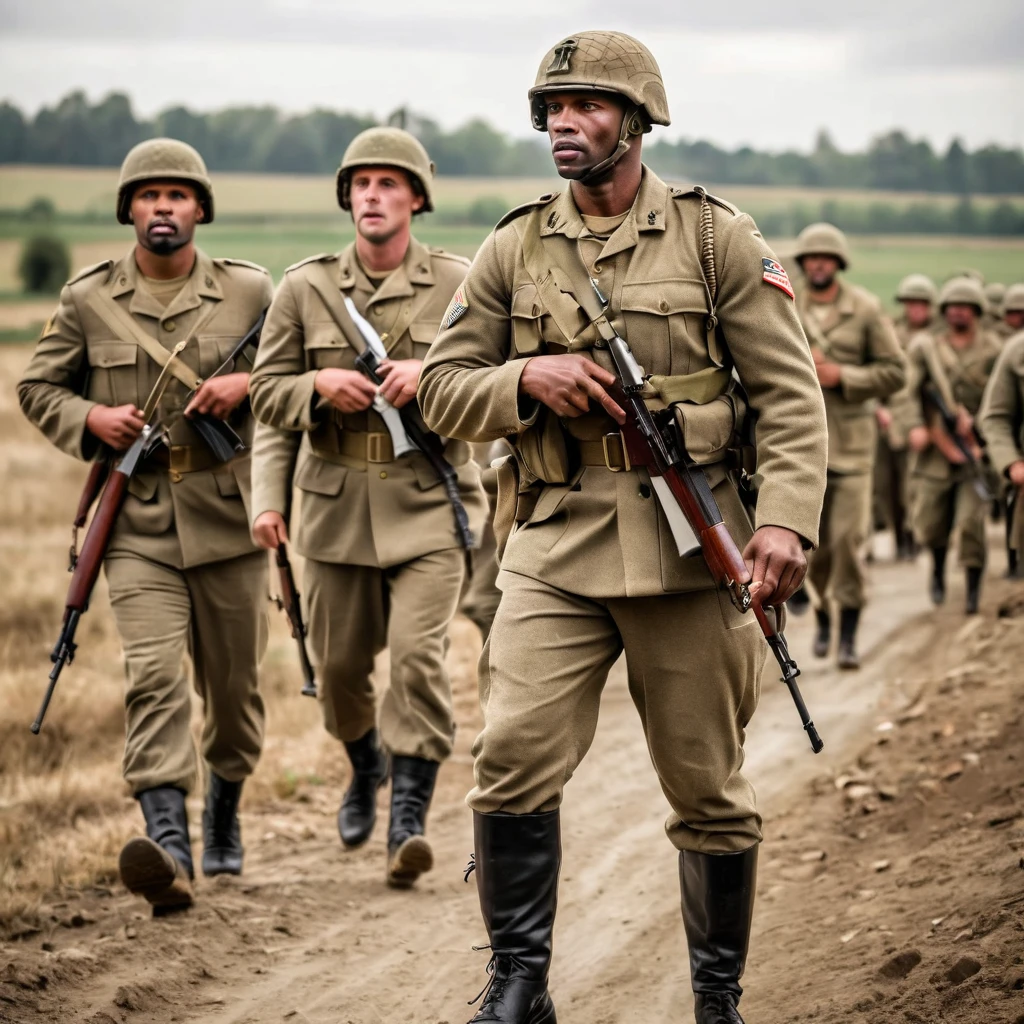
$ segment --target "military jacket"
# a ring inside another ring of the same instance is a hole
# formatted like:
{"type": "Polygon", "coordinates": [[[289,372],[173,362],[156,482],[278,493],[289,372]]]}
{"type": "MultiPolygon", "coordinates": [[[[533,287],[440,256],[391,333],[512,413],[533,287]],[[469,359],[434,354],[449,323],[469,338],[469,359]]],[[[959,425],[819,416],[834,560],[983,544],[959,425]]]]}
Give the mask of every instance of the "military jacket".
{"type": "Polygon", "coordinates": [[[798,312],[811,344],[821,349],[828,360],[842,366],[839,387],[823,389],[828,427],[828,470],[845,474],[871,472],[877,439],[873,399],[883,399],[897,392],[906,383],[906,364],[897,336],[879,301],[866,290],[840,279],[838,295],[824,323],[820,323],[810,310],[813,303],[806,288],[797,295],[798,312]]]}
{"type": "MultiPolygon", "coordinates": [[[[750,218],[717,201],[709,205],[714,231],[716,325],[708,316],[709,297],[699,255],[701,203],[698,193],[671,189],[646,167],[630,216],[600,246],[588,241],[589,269],[609,301],[610,318],[648,374],[686,376],[718,366],[736,370],[756,420],[757,471],[762,480],[756,509],[756,525],[783,525],[816,543],[824,487],[826,443],[823,406],[806,343],[789,293],[768,282],[765,263],[775,260],[750,218]]],[[[601,410],[562,421],[518,391],[522,370],[531,356],[574,348],[609,366],[607,353],[586,347],[594,332],[581,317],[579,336],[570,339],[558,326],[536,281],[580,258],[577,243],[588,234],[569,190],[511,214],[484,242],[421,373],[420,398],[427,422],[443,434],[480,442],[506,437],[522,456],[546,415],[565,434],[568,453],[619,429],[601,410]],[[531,250],[539,238],[540,264],[527,267],[523,242],[531,250]]],[[[536,504],[507,540],[501,566],[577,594],[595,597],[638,596],[711,588],[712,580],[700,555],[681,558],[643,469],[613,472],[603,466],[578,463],[564,483],[542,483],[536,504]]],[[[732,424],[716,442],[704,437],[708,475],[727,522],[741,548],[751,534],[751,524],[723,460],[732,424]]]]}
{"type": "MultiPolygon", "coordinates": [[[[906,382],[900,389],[881,401],[889,410],[892,416],[892,423],[887,434],[888,446],[895,451],[907,450],[908,442],[908,431],[915,421],[915,406],[918,398],[913,394],[909,371],[906,382]]],[[[910,326],[905,319],[901,317],[895,321],[894,326],[901,349],[906,355],[911,341],[918,331],[910,326]]],[[[934,322],[924,330],[933,331],[936,329],[934,322]]]]}
{"type": "Polygon", "coordinates": [[[979,416],[979,426],[987,444],[987,452],[994,467],[1001,475],[1005,475],[1011,464],[1024,458],[1024,330],[1007,341],[993,369],[986,388],[979,416]]]}
{"type": "MultiPolygon", "coordinates": [[[[289,268],[276,294],[265,328],[251,384],[253,407],[260,422],[254,447],[255,489],[252,520],[270,509],[289,517],[293,482],[302,495],[294,534],[295,548],[308,557],[327,562],[387,567],[457,545],[452,510],[440,481],[424,455],[416,453],[385,461],[367,461],[367,436],[387,437],[385,423],[374,410],[343,415],[315,392],[314,379],[320,368],[335,367],[352,370],[365,345],[341,306],[343,296],[350,296],[358,311],[373,325],[393,359],[425,358],[448,304],[466,274],[468,260],[427,247],[413,239],[402,264],[377,286],[362,271],[353,244],[338,254],[318,256],[289,268]]],[[[449,442],[445,456],[457,468],[460,488],[474,534],[479,538],[486,513],[486,500],[468,444],[449,442]]]]}
{"type": "MultiPolygon", "coordinates": [[[[266,269],[241,261],[211,258],[199,251],[188,281],[165,308],[146,289],[132,250],[119,261],[107,260],[80,273],[63,288],[57,309],[44,330],[17,389],[24,414],[62,451],[86,461],[96,455],[100,444],[86,428],[86,417],[95,404],[114,406],[133,404],[142,409],[162,369],[126,330],[98,311],[107,300],[129,316],[144,333],[169,350],[199,327],[179,357],[200,379],[214,373],[271,301],[272,282],[266,269]]],[[[205,445],[183,414],[189,388],[173,376],[158,409],[167,444],[135,474],[109,550],[131,552],[181,569],[250,553],[255,549],[249,536],[247,511],[250,489],[249,454],[215,466],[205,445]]],[[[251,440],[253,423],[247,401],[228,420],[243,440],[251,440]]],[[[248,363],[240,358],[238,370],[248,370],[248,363]]]]}

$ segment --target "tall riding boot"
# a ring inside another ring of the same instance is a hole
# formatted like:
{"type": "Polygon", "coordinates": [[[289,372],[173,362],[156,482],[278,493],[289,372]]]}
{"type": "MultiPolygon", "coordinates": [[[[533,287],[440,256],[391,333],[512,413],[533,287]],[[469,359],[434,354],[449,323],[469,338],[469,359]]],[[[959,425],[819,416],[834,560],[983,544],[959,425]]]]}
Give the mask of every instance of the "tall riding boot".
{"type": "Polygon", "coordinates": [[[202,818],[204,848],[202,858],[202,871],[208,877],[224,874],[241,875],[244,852],[241,840],[240,827],[237,811],[243,785],[242,781],[230,782],[211,771],[205,805],[202,818]]]}
{"type": "Polygon", "coordinates": [[[979,567],[966,567],[966,599],[965,610],[968,615],[978,614],[983,568],[979,567]]]}
{"type": "Polygon", "coordinates": [[[548,974],[552,951],[552,935],[557,899],[558,874],[561,861],[559,811],[518,815],[500,813],[474,814],[475,866],[481,910],[489,936],[492,955],[488,970],[492,978],[482,993],[483,1003],[469,1023],[495,1022],[499,1024],[556,1024],[555,1010],[548,991],[548,974]]]}
{"type": "Polygon", "coordinates": [[[856,634],[859,622],[860,608],[843,608],[840,612],[840,634],[837,659],[839,669],[858,669],[860,665],[860,660],[856,650],[856,634]]]}
{"type": "Polygon", "coordinates": [[[392,783],[391,816],[388,834],[388,857],[387,882],[391,887],[404,889],[412,886],[419,876],[433,868],[433,854],[429,843],[424,836],[426,817],[434,790],[439,764],[423,758],[406,756],[392,756],[392,783]]]}
{"type": "Polygon", "coordinates": [[[817,608],[815,612],[817,623],[817,629],[813,645],[813,655],[818,658],[824,658],[828,656],[831,640],[831,618],[829,612],[826,608],[817,608]]]}
{"type": "Polygon", "coordinates": [[[740,982],[744,969],[749,939],[755,894],[757,850],[755,846],[738,854],[715,855],[685,851],[679,857],[683,917],[689,950],[692,984],[695,995],[695,1024],[744,1024],[736,1007],[742,994],[740,982]]]}
{"type": "Polygon", "coordinates": [[[947,552],[947,547],[934,547],[932,551],[933,559],[933,571],[930,592],[932,603],[937,606],[943,604],[946,596],[945,571],[947,552]]]}
{"type": "Polygon", "coordinates": [[[385,784],[388,774],[388,757],[380,744],[377,728],[372,728],[361,738],[344,744],[353,769],[353,777],[342,801],[337,818],[339,834],[345,846],[351,848],[360,846],[369,839],[376,821],[376,799],[378,790],[385,784]]]}
{"type": "Polygon", "coordinates": [[[147,837],[132,838],[122,849],[119,859],[119,872],[124,885],[132,892],[143,896],[154,906],[154,916],[187,908],[193,904],[192,880],[194,875],[184,791],[173,787],[156,787],[136,794],[146,822],[147,837]]]}

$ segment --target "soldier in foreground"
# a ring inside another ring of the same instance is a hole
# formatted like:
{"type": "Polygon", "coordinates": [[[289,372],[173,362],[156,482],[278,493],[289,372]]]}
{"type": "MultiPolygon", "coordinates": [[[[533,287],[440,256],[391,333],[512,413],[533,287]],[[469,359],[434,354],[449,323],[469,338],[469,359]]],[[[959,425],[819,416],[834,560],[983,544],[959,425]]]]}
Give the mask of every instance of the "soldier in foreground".
{"type": "Polygon", "coordinates": [[[980,285],[968,276],[949,280],[939,294],[939,311],[946,325],[941,332],[919,334],[913,341],[909,352],[911,387],[916,400],[908,439],[913,450],[914,529],[920,543],[931,550],[933,561],[931,597],[936,606],[944,602],[946,593],[945,568],[950,539],[957,533],[960,564],[966,569],[966,613],[977,613],[986,558],[985,515],[992,496],[988,493],[988,475],[974,421],[1001,346],[998,340],[979,326],[985,309],[985,295],[980,285]]]}
{"type": "Polygon", "coordinates": [[[766,648],[757,624],[716,590],[701,554],[681,558],[646,471],[630,466],[620,428],[625,413],[608,392],[616,379],[581,300],[594,280],[610,302],[607,314],[653,380],[651,402],[676,405],[692,455],[703,463],[728,527],[742,546],[760,596],[778,606],[801,583],[807,549],[815,543],[824,479],[826,438],[821,398],[786,276],[748,217],[700,190],[671,189],[641,163],[642,135],[670,118],[660,70],[646,47],[620,32],[585,32],[562,40],[545,56],[529,98],[534,126],[549,134],[556,169],[571,186],[510,213],[484,243],[424,365],[419,390],[427,422],[444,435],[484,442],[507,437],[516,451],[499,470],[498,534],[502,599],[479,665],[484,727],[474,746],[476,786],[467,799],[474,813],[477,885],[492,952],[491,981],[474,1021],[555,1024],[555,1012],[547,987],[560,860],[561,792],[593,740],[603,684],[614,661],[625,649],[631,690],[671,812],[666,832],[677,850],[698,1024],[735,1024],[752,914],[760,823],[751,786],[741,774],[743,731],[754,711],[766,648]],[[761,483],[754,534],[727,463],[746,407],[730,369],[734,368],[758,420],[756,454],[761,483]]]}
{"type": "Polygon", "coordinates": [[[817,623],[814,652],[817,657],[827,657],[832,640],[833,602],[839,609],[838,666],[843,669],[856,669],[861,664],[856,649],[856,635],[862,608],[867,600],[862,551],[871,523],[872,471],[876,442],[874,401],[897,393],[906,381],[905,360],[891,323],[876,297],[838,276],[849,264],[847,240],[841,231],[827,223],[808,225],[798,236],[796,253],[806,284],[797,295],[797,309],[813,353],[817,374],[825,400],[828,428],[828,477],[820,530],[820,546],[811,559],[807,577],[813,588],[817,623]]]}
{"type": "MultiPolygon", "coordinates": [[[[432,866],[433,855],[423,832],[439,766],[451,753],[454,731],[450,683],[444,664],[448,630],[464,584],[467,559],[453,528],[453,510],[439,479],[424,453],[400,454],[379,409],[378,387],[355,367],[367,344],[344,300],[372,325],[387,350],[380,394],[398,410],[413,403],[422,359],[467,269],[467,260],[424,246],[411,235],[412,216],[432,210],[433,163],[414,136],[395,128],[372,128],[356,137],[347,149],[337,176],[337,200],[355,221],[356,241],[339,253],[312,257],[288,269],[271,307],[252,381],[253,408],[260,421],[255,442],[253,532],[258,544],[271,550],[286,540],[293,482],[303,494],[294,545],[304,557],[310,640],[327,731],[343,743],[354,772],[337,817],[341,839],[348,848],[367,842],[375,824],[377,790],[387,781],[389,754],[392,783],[387,879],[393,887],[407,887],[432,866]],[[375,655],[390,649],[391,681],[378,709],[371,678],[375,655]],[[310,449],[298,455],[304,433],[310,449]]],[[[487,503],[467,444],[448,444],[445,457],[457,468],[459,486],[475,537],[480,535],[487,503]]]]}
{"type": "Polygon", "coordinates": [[[219,464],[190,421],[201,412],[229,422],[244,440],[251,436],[252,422],[247,403],[248,366],[212,377],[271,301],[272,283],[265,269],[240,261],[209,258],[194,245],[195,226],[214,220],[213,189],[201,156],[186,143],[156,138],[134,147],[122,165],[116,204],[117,221],[135,226],[136,245],[125,257],[87,268],[67,284],[18,387],[22,410],[59,449],[86,461],[127,450],[147,424],[142,411],[162,372],[172,378],[151,420],[165,438],[134,476],[104,563],[111,605],[124,651],[127,677],[124,775],[145,817],[147,838],[131,839],[119,855],[123,883],[162,911],[190,906],[194,873],[185,799],[197,781],[197,759],[190,731],[191,709],[185,655],[191,655],[195,686],[203,704],[202,755],[210,776],[203,819],[204,874],[241,873],[243,856],[237,810],[243,782],[255,768],[263,742],[264,712],[256,671],[266,645],[266,556],[253,545],[248,529],[249,461],[245,455],[219,464]]]}

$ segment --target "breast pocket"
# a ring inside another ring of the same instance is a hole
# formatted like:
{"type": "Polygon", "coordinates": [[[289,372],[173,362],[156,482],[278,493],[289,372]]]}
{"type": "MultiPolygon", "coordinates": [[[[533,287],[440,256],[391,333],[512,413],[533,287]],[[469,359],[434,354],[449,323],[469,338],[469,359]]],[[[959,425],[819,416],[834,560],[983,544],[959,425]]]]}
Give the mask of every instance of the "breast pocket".
{"type": "Polygon", "coordinates": [[[854,321],[839,324],[828,336],[828,357],[838,363],[848,365],[863,365],[866,361],[866,352],[863,332],[859,329],[854,321]]]}
{"type": "Polygon", "coordinates": [[[354,369],[355,352],[336,325],[331,322],[310,324],[306,331],[304,341],[307,364],[312,370],[330,367],[335,368],[354,369]]]}
{"type": "MultiPolygon", "coordinates": [[[[226,334],[204,334],[196,338],[199,356],[199,375],[206,379],[213,375],[225,362],[231,355],[234,348],[241,339],[242,335],[226,334]]],[[[249,369],[248,363],[237,368],[247,373],[249,369]]],[[[231,366],[225,369],[225,373],[235,372],[236,366],[231,366]]],[[[187,359],[187,349],[184,357],[187,359]]]]}
{"type": "Polygon", "coordinates": [[[87,340],[87,353],[90,369],[88,398],[98,403],[110,406],[139,403],[139,391],[137,375],[138,347],[134,343],[115,340],[87,340]]]}
{"type": "Polygon", "coordinates": [[[708,313],[706,293],[702,282],[688,279],[670,279],[666,280],[623,284],[621,304],[630,346],[648,373],[671,375],[691,373],[721,361],[709,354],[707,324],[708,313]]]}
{"type": "Polygon", "coordinates": [[[420,360],[425,359],[430,347],[438,333],[439,323],[434,321],[418,321],[411,324],[408,332],[412,342],[413,352],[413,358],[420,360]]]}

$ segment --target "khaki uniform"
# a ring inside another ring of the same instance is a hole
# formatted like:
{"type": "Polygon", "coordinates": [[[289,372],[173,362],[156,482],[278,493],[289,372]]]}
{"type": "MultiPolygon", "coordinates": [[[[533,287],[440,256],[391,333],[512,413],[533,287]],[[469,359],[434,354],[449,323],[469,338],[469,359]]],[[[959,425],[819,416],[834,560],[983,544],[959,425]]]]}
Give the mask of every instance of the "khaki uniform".
{"type": "MultiPolygon", "coordinates": [[[[509,216],[482,245],[463,290],[464,314],[454,307],[424,366],[419,393],[427,422],[442,434],[482,442],[507,437],[518,453],[500,469],[496,531],[504,547],[498,583],[503,596],[479,666],[485,726],[474,747],[476,785],[468,800],[476,812],[530,813],[553,808],[593,738],[600,694],[612,661],[625,649],[632,693],[647,734],[650,753],[673,811],[667,832],[680,849],[727,853],[747,849],[761,838],[752,790],[742,774],[744,729],[756,705],[758,681],[767,649],[754,618],[739,615],[715,588],[701,555],[681,559],[643,469],[625,470],[616,424],[600,411],[564,421],[518,392],[519,377],[530,355],[591,349],[597,333],[563,301],[566,268],[582,257],[610,301],[610,317],[648,373],[685,385],[700,371],[735,367],[757,417],[758,495],[756,525],[785,525],[815,543],[823,486],[825,451],[824,410],[791,298],[766,280],[763,261],[773,257],[750,219],[716,200],[706,209],[713,222],[717,329],[711,324],[698,244],[702,204],[698,193],[671,189],[646,168],[633,209],[605,241],[587,229],[569,192],[545,198],[509,216]]],[[[753,529],[725,462],[736,428],[737,395],[731,390],[704,404],[683,403],[684,431],[692,453],[702,459],[727,523],[741,547],[753,529]]],[[[607,353],[591,350],[592,357],[607,365],[607,353]]]]}
{"type": "MultiPolygon", "coordinates": [[[[190,705],[184,654],[191,654],[196,686],[205,706],[201,750],[210,768],[227,781],[238,781],[251,774],[261,750],[264,712],[257,686],[257,667],[266,646],[267,560],[253,545],[248,531],[249,461],[247,454],[219,466],[183,414],[188,391],[182,381],[172,379],[159,408],[169,447],[160,447],[133,477],[105,562],[113,612],[125,651],[127,681],[124,775],[135,793],[162,785],[189,790],[196,780],[196,760],[189,729],[190,705]]],[[[168,350],[185,337],[193,336],[179,359],[202,378],[215,371],[269,303],[273,286],[265,269],[240,261],[211,259],[200,251],[188,280],[166,306],[149,288],[137,268],[133,251],[119,261],[104,261],[68,282],[18,387],[23,412],[58,448],[82,460],[95,457],[99,444],[84,425],[94,404],[144,406],[161,368],[109,309],[116,307],[144,334],[168,350]]],[[[246,403],[228,421],[245,441],[252,437],[252,419],[246,403]]]]}
{"type": "MultiPolygon", "coordinates": [[[[1010,487],[1007,476],[1010,465],[1024,458],[1024,332],[1018,332],[1005,345],[991,373],[978,418],[979,428],[987,443],[987,453],[994,469],[1003,480],[1004,486],[1010,487]]],[[[1018,553],[1024,551],[1024,501],[1019,491],[1013,503],[1013,518],[1009,532],[1009,546],[1018,553]]]]}
{"type": "MultiPolygon", "coordinates": [[[[971,485],[971,472],[968,467],[952,465],[935,445],[915,455],[912,464],[914,485],[913,525],[919,543],[932,548],[946,548],[954,530],[958,536],[960,563],[966,567],[984,567],[986,560],[985,521],[987,506],[971,485]]],[[[978,414],[985,388],[1001,348],[999,341],[990,334],[979,330],[973,344],[965,349],[957,349],[950,342],[948,332],[935,335],[922,334],[915,338],[909,350],[910,378],[913,394],[920,396],[922,387],[933,375],[929,368],[929,348],[942,369],[946,381],[936,383],[943,392],[949,389],[953,402],[964,407],[973,417],[978,414]]],[[[910,426],[919,426],[933,421],[931,412],[918,398],[910,426]]]]}
{"type": "Polygon", "coordinates": [[[865,602],[865,578],[861,551],[870,526],[873,463],[876,445],[875,399],[883,399],[898,392],[906,380],[905,360],[892,325],[877,299],[861,288],[840,279],[838,296],[821,319],[805,288],[797,296],[798,313],[812,345],[821,349],[829,360],[842,365],[841,385],[823,390],[828,428],[828,479],[818,549],[811,560],[808,574],[819,608],[833,598],[841,608],[861,608],[865,602]]]}
{"type": "MultiPolygon", "coordinates": [[[[425,247],[413,239],[403,263],[377,286],[364,274],[352,245],[339,254],[314,257],[287,270],[270,310],[252,379],[252,406],[260,421],[255,442],[253,520],[269,509],[289,517],[293,481],[302,497],[293,533],[295,548],[306,558],[305,586],[309,607],[311,655],[321,680],[320,691],[326,728],[344,742],[358,739],[377,723],[371,677],[374,656],[388,645],[391,655],[391,684],[381,710],[381,736],[392,753],[441,761],[449,755],[454,731],[449,680],[443,665],[448,624],[454,615],[464,580],[464,554],[455,535],[453,513],[440,482],[424,455],[416,453],[395,460],[383,420],[373,411],[342,415],[313,391],[316,372],[325,367],[352,369],[364,345],[342,304],[346,294],[380,334],[392,359],[424,358],[447,306],[466,273],[467,260],[425,247]]],[[[446,457],[458,468],[459,485],[474,534],[479,538],[487,509],[479,471],[465,443],[449,443],[446,457]]]]}

